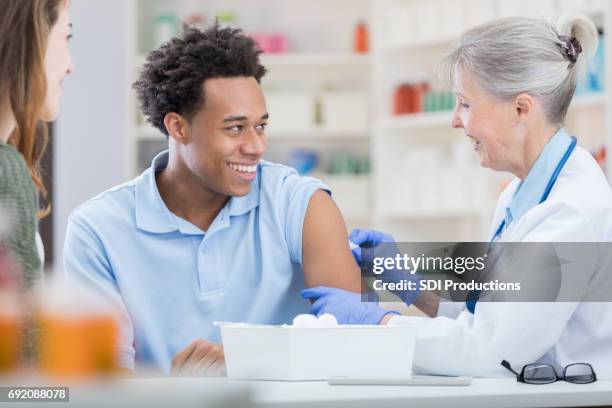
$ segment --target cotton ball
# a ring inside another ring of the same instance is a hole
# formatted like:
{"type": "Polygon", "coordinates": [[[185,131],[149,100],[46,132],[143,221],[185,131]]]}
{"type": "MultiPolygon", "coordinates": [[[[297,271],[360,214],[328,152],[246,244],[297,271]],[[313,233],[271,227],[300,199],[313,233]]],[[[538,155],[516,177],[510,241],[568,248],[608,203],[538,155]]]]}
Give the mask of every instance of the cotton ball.
{"type": "Polygon", "coordinates": [[[317,317],[313,315],[309,314],[300,314],[296,316],[295,316],[293,320],[293,326],[295,327],[302,328],[306,328],[317,327],[317,317]]]}
{"type": "Polygon", "coordinates": [[[319,316],[317,321],[318,323],[318,327],[333,327],[338,326],[338,324],[337,320],[334,315],[326,313],[319,316]]]}

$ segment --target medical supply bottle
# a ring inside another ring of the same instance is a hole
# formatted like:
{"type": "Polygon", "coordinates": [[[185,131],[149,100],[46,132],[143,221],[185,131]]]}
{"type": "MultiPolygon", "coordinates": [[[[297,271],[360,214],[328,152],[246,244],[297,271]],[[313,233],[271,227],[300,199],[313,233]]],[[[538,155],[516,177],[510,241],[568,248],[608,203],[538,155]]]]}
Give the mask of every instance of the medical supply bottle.
{"type": "Polygon", "coordinates": [[[40,298],[40,314],[41,328],[39,366],[41,374],[54,378],[65,378],[73,380],[85,380],[113,375],[116,365],[118,330],[117,315],[112,307],[100,299],[98,295],[87,287],[65,277],[57,271],[52,279],[48,280],[44,292],[40,298]]]}
{"type": "Polygon", "coordinates": [[[368,29],[365,21],[361,20],[357,24],[354,31],[354,37],[353,46],[354,52],[359,53],[367,53],[369,50],[369,38],[368,29]]]}

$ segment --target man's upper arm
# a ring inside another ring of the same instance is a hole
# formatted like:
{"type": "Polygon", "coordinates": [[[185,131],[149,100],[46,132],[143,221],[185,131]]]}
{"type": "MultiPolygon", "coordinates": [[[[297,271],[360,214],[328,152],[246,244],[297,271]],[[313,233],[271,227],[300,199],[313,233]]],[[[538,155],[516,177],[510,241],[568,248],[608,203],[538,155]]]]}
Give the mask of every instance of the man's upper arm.
{"type": "Polygon", "coordinates": [[[64,264],[67,277],[89,285],[101,293],[114,292],[118,294],[118,289],[111,270],[111,267],[105,255],[103,246],[96,234],[87,223],[75,216],[71,216],[68,223],[64,247],[64,264]]]}
{"type": "Polygon", "coordinates": [[[69,220],[64,247],[64,264],[67,277],[87,286],[103,297],[107,301],[118,311],[120,335],[118,347],[118,365],[123,368],[134,370],[134,361],[135,351],[133,346],[134,338],[133,326],[116,282],[112,273],[111,267],[105,254],[103,246],[96,234],[87,224],[77,217],[72,216],[69,220]]]}
{"type": "Polygon", "coordinates": [[[318,190],[310,198],[304,220],[302,243],[302,256],[305,282],[306,288],[321,285],[342,288],[353,292],[360,292],[360,271],[349,249],[346,226],[339,210],[335,203],[325,191],[318,190]]]}

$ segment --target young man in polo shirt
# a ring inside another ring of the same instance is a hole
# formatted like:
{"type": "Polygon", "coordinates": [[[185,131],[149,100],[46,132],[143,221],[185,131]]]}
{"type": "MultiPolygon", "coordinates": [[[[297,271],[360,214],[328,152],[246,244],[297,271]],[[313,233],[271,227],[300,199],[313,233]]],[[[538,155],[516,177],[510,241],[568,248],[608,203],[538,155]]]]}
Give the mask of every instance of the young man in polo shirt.
{"type": "Polygon", "coordinates": [[[215,26],[203,32],[193,28],[150,53],[135,87],[144,113],[150,123],[169,137],[169,149],[156,156],[150,168],[137,178],[107,191],[80,206],[70,217],[64,252],[65,267],[68,275],[87,282],[121,307],[122,315],[119,362],[122,367],[134,370],[135,362],[147,363],[167,372],[183,375],[214,374],[223,371],[224,359],[218,328],[213,326],[213,321],[236,321],[277,324],[290,322],[295,315],[309,312],[309,303],[300,296],[302,288],[323,285],[359,292],[359,271],[348,247],[346,227],[324,184],[314,178],[300,177],[293,169],[264,161],[268,115],[260,84],[265,68],[259,64],[258,52],[253,42],[238,30],[215,26]]]}

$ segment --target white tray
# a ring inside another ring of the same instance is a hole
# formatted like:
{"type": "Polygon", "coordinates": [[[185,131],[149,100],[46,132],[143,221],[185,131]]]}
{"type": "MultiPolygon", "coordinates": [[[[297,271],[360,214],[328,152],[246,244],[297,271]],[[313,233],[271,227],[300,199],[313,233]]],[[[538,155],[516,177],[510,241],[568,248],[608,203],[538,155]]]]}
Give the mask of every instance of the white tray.
{"type": "Polygon", "coordinates": [[[412,373],[412,363],[415,345],[416,327],[396,327],[361,325],[344,325],[328,328],[298,328],[291,326],[271,326],[236,323],[220,325],[225,355],[228,378],[237,379],[297,381],[310,380],[325,380],[335,376],[387,378],[392,377],[409,378],[412,373]]]}

